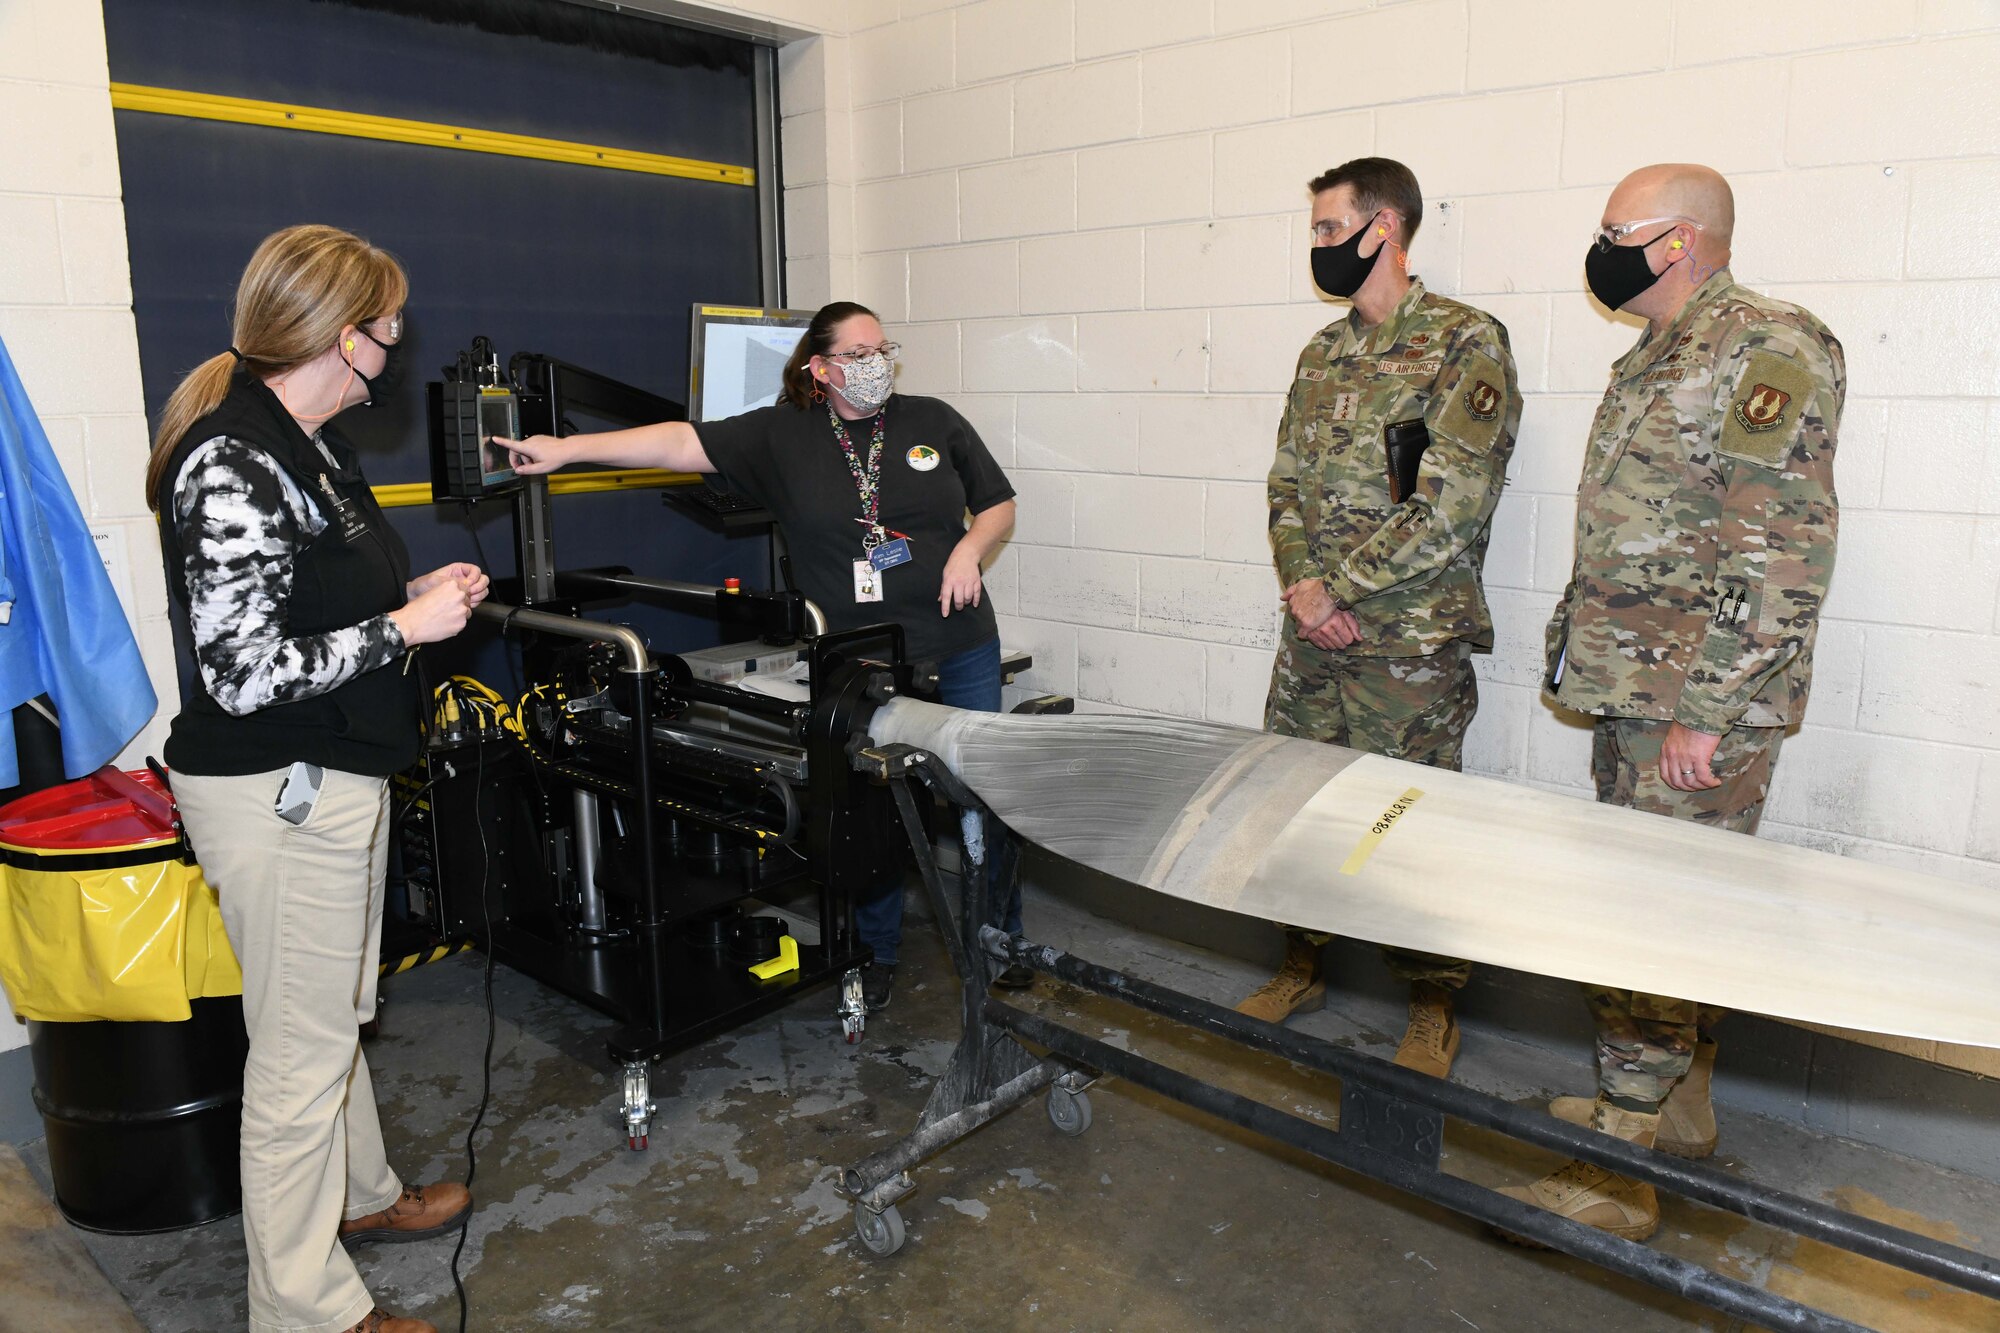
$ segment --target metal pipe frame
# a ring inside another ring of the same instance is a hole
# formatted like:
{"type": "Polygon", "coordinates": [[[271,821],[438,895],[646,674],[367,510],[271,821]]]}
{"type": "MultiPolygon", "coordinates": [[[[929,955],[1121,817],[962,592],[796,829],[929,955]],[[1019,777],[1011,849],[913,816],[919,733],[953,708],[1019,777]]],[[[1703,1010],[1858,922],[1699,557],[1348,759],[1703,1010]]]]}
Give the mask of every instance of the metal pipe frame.
{"type": "Polygon", "coordinates": [[[1812,1333],[1866,1333],[1865,1327],[1813,1309],[1681,1259],[1568,1220],[1474,1184],[1355,1143],[1346,1134],[1272,1108],[991,999],[984,1008],[987,1021],[1077,1061],[1310,1154],[1539,1244],[1592,1262],[1771,1330],[1806,1330],[1812,1333]]]}
{"type": "Polygon", "coordinates": [[[644,639],[629,627],[562,615],[488,600],[472,610],[474,616],[496,622],[503,634],[515,629],[533,630],[563,637],[614,643],[619,646],[625,659],[621,666],[624,671],[647,673],[653,669],[644,639]]]}
{"type": "Polygon", "coordinates": [[[1987,1297],[2000,1299],[2000,1260],[1730,1176],[1711,1165],[1680,1160],[1331,1044],[1006,934],[988,925],[979,934],[984,951],[1087,990],[1337,1077],[1342,1081],[1342,1125],[1338,1132],[1251,1101],[989,998],[979,1014],[984,1023],[1040,1044],[1059,1055],[1119,1077],[1518,1235],[1770,1328],[1847,1330],[1854,1325],[1702,1268],[1506,1198],[1489,1189],[1445,1175],[1437,1166],[1444,1115],[1586,1161],[1714,1207],[1987,1297]]]}
{"type": "Polygon", "coordinates": [[[1340,1078],[1361,1083],[1406,1104],[1424,1108],[1651,1183],[1678,1195],[1990,1298],[2000,1299],[2000,1260],[1737,1178],[1715,1167],[1654,1152],[1444,1080],[1433,1079],[1372,1056],[1343,1049],[1325,1041],[1258,1020],[1025,940],[1014,940],[989,927],[981,933],[981,945],[1010,963],[1018,962],[1083,988],[1340,1078]]]}
{"type": "Polygon", "coordinates": [[[844,1172],[843,1185],[850,1195],[878,1212],[909,1191],[903,1183],[908,1169],[1012,1109],[1055,1081],[1065,1070],[1056,1061],[1044,1060],[998,1086],[990,1096],[921,1127],[901,1140],[844,1172]]]}
{"type": "MultiPolygon", "coordinates": [[[[616,574],[598,571],[568,571],[557,576],[569,583],[586,587],[593,586],[616,592],[651,594],[676,601],[686,609],[698,612],[715,610],[715,598],[731,594],[725,588],[679,580],[662,579],[632,574],[616,574]]],[[[809,598],[801,598],[807,623],[806,630],[813,637],[824,635],[828,627],[824,611],[809,598]]],[[[768,598],[769,594],[744,593],[738,596],[768,598]]]]}
{"type": "Polygon", "coordinates": [[[656,1033],[666,1031],[665,998],[658,977],[658,939],[662,926],[654,817],[655,802],[650,757],[651,715],[649,680],[655,670],[643,639],[631,628],[488,601],[473,610],[475,614],[498,623],[502,633],[525,629],[568,638],[615,643],[621,651],[620,677],[628,698],[619,700],[632,725],[633,789],[641,897],[640,933],[645,937],[649,1018],[656,1033]]]}

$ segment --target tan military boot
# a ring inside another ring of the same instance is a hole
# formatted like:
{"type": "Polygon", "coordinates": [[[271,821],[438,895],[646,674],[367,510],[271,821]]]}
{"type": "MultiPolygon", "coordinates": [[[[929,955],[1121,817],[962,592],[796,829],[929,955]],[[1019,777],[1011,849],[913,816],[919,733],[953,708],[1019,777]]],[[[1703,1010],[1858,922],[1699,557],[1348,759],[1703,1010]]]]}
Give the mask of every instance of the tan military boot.
{"type": "MultiPolygon", "coordinates": [[[[1533,1184],[1500,1189],[1501,1194],[1630,1241],[1645,1241],[1658,1229],[1660,1217],[1654,1186],[1581,1161],[1572,1161],[1533,1184]]],[[[1600,1098],[1593,1106],[1591,1128],[1649,1148],[1653,1146],[1662,1116],[1631,1112],[1600,1098]]],[[[1526,1238],[1502,1230],[1498,1233],[1509,1242],[1543,1248],[1526,1238]]]]}
{"type": "Polygon", "coordinates": [[[1317,1011],[1324,1006],[1325,985],[1321,972],[1322,947],[1302,932],[1287,929],[1285,958],[1277,974],[1235,1007],[1239,1013],[1267,1022],[1282,1023],[1292,1013],[1317,1011]]]}
{"type": "Polygon", "coordinates": [[[1394,1058],[1394,1064],[1440,1079],[1447,1079],[1460,1045],[1460,1031],[1454,1015],[1452,992],[1437,983],[1418,981],[1411,985],[1408,1027],[1394,1058]]]}
{"type": "MultiPolygon", "coordinates": [[[[1700,1160],[1713,1154],[1718,1140],[1718,1131],[1711,1100],[1712,1077],[1717,1051],[1715,1041],[1700,1041],[1688,1073],[1672,1090],[1661,1107],[1662,1117],[1655,1146],[1661,1151],[1682,1158],[1700,1160]]],[[[1581,1126],[1589,1125],[1594,1101],[1584,1097],[1563,1097],[1552,1100],[1549,1110],[1556,1118],[1581,1126]]]]}

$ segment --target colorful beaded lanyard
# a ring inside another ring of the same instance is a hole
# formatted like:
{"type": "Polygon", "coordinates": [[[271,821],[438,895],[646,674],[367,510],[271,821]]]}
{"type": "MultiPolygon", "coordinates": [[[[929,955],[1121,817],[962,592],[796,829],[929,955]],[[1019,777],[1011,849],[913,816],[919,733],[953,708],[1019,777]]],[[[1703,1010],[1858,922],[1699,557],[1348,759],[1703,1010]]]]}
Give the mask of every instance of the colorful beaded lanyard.
{"type": "Polygon", "coordinates": [[[829,403],[828,410],[829,418],[856,485],[862,509],[862,522],[866,525],[862,543],[864,552],[871,552],[885,540],[884,531],[879,522],[881,461],[886,435],[886,405],[874,418],[867,460],[864,467],[850,438],[845,424],[829,403]]]}

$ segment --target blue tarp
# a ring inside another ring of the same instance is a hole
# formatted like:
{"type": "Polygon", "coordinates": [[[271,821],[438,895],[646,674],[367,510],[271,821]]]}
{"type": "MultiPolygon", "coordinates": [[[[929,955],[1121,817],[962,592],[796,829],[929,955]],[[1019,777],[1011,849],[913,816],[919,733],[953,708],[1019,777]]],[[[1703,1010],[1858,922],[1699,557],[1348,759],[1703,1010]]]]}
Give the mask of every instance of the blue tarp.
{"type": "MultiPolygon", "coordinates": [[[[112,760],[152,716],[157,704],[132,628],[99,557],[91,533],[5,347],[0,340],[0,606],[10,606],[0,630],[0,788],[19,781],[11,710],[46,692],[60,721],[65,776],[74,780],[112,760]]],[[[130,466],[143,469],[146,459],[136,456],[130,466]]]]}

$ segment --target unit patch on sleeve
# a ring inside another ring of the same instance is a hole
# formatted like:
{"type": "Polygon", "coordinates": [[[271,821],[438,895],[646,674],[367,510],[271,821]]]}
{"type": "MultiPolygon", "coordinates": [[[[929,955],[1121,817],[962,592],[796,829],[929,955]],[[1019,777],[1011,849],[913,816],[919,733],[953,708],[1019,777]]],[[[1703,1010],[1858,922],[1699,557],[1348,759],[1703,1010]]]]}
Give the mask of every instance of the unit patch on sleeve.
{"type": "Polygon", "coordinates": [[[1802,415],[1812,402],[1814,382],[1806,367],[1791,358],[1774,352],[1753,352],[1724,405],[1717,451],[1721,454],[1775,468],[1783,465],[1800,433],[1802,415]]]}
{"type": "Polygon", "coordinates": [[[1457,363],[1461,368],[1449,400],[1431,423],[1433,434],[1443,434],[1481,455],[1492,448],[1499,436],[1505,404],[1505,376],[1499,364],[1483,351],[1473,350],[1457,363]]]}
{"type": "Polygon", "coordinates": [[[1753,385],[1747,396],[1737,401],[1732,414],[1745,431],[1758,432],[1774,428],[1781,423],[1785,407],[1790,402],[1790,395],[1762,382],[1753,385]]]}
{"type": "Polygon", "coordinates": [[[1467,414],[1477,421],[1490,421],[1497,415],[1501,401],[1501,391],[1484,379],[1475,381],[1472,387],[1464,392],[1467,414]]]}

